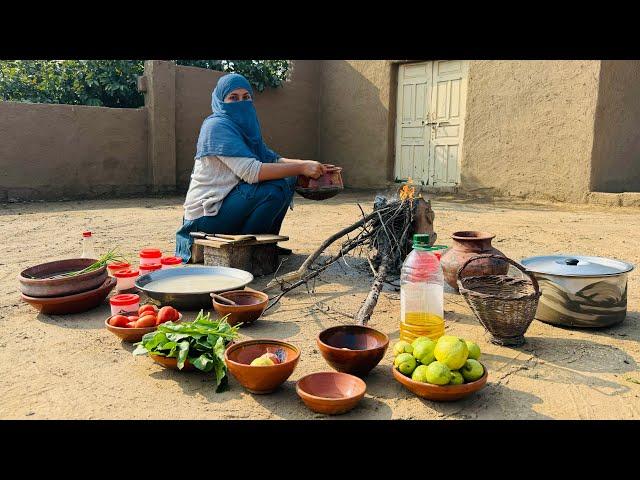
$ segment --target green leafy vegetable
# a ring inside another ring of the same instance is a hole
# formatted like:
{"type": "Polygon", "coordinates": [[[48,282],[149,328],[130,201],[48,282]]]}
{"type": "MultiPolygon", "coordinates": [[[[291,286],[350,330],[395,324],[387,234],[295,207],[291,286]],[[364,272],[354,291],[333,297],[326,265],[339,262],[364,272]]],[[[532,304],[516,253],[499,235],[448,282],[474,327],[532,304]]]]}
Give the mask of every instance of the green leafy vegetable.
{"type": "Polygon", "coordinates": [[[226,384],[226,365],[224,361],[224,352],[228,344],[238,336],[238,327],[231,327],[225,317],[219,320],[211,321],[209,313],[204,315],[202,309],[193,322],[183,322],[179,323],[167,322],[159,325],[156,331],[145,334],[140,342],[135,344],[136,348],[133,352],[134,355],[143,355],[148,354],[176,358],[178,369],[182,370],[187,360],[196,368],[204,372],[215,372],[217,392],[226,384]]]}

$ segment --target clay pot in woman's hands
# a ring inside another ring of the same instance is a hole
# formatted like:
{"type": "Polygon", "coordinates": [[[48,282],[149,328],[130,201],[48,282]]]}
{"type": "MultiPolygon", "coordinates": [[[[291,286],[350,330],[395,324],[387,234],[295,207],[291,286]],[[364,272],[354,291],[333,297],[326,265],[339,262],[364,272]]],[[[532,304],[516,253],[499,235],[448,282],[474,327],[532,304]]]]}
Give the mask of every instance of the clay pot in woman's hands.
{"type": "MultiPolygon", "coordinates": [[[[476,231],[459,231],[453,233],[452,237],[453,241],[453,246],[444,253],[441,258],[441,264],[445,280],[454,290],[458,291],[457,280],[457,273],[460,267],[470,258],[476,255],[483,254],[492,254],[504,256],[505,255],[491,245],[491,241],[496,235],[486,232],[476,231]]],[[[482,260],[478,260],[471,263],[466,267],[462,276],[503,275],[507,273],[509,267],[509,263],[496,259],[489,258],[482,260]]]]}
{"type": "Polygon", "coordinates": [[[296,192],[305,198],[313,200],[322,200],[330,198],[341,192],[344,188],[341,173],[342,167],[328,166],[326,173],[315,179],[301,175],[298,178],[295,188],[296,192]]]}

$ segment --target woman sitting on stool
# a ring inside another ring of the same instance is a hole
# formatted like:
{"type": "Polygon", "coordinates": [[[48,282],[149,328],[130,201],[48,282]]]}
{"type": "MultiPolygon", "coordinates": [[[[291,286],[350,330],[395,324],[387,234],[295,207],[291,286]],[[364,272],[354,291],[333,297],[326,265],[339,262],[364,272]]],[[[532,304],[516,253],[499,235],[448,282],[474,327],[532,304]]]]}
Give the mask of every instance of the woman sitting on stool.
{"type": "MultiPolygon", "coordinates": [[[[262,138],[260,126],[252,99],[252,89],[246,78],[238,74],[229,74],[220,78],[212,94],[212,114],[204,120],[199,135],[194,167],[184,205],[183,226],[176,232],[176,255],[188,262],[191,256],[192,239],[190,232],[198,231],[213,234],[279,234],[285,214],[292,201],[297,175],[317,178],[324,174],[328,166],[315,161],[282,158],[267,147],[262,138]]],[[[279,254],[288,254],[292,251],[279,247],[279,254]]]]}

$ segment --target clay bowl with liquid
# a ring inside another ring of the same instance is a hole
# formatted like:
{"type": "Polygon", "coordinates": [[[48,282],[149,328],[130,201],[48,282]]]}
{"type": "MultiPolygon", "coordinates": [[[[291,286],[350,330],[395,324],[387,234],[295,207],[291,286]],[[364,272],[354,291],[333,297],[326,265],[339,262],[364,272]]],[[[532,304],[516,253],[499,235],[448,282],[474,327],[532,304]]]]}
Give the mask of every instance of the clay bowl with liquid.
{"type": "Polygon", "coordinates": [[[316,342],[322,355],[329,365],[337,371],[359,376],[363,376],[369,373],[381,360],[384,356],[389,344],[389,339],[387,335],[370,327],[355,325],[345,325],[327,328],[316,337],[316,342]]]}
{"type": "Polygon", "coordinates": [[[105,281],[107,277],[106,265],[93,271],[70,277],[51,279],[45,278],[69,272],[79,271],[95,263],[95,259],[78,258],[50,262],[37,265],[23,270],[18,277],[22,294],[28,297],[39,297],[57,298],[94,290],[100,287],[105,281]]]}
{"type": "Polygon", "coordinates": [[[308,408],[315,412],[330,415],[336,415],[345,413],[351,410],[361,401],[365,394],[366,386],[365,382],[356,376],[340,372],[317,372],[305,376],[298,381],[296,387],[296,392],[308,408]]]}
{"type": "MultiPolygon", "coordinates": [[[[141,341],[143,336],[146,334],[157,330],[157,326],[137,328],[119,327],[110,325],[109,322],[112,317],[112,315],[105,320],[105,325],[108,331],[109,331],[126,342],[132,343],[141,341]]],[[[182,319],[182,315],[180,312],[178,319],[173,322],[178,324],[182,319]]],[[[133,312],[129,315],[124,316],[134,316],[133,312]]]]}
{"type": "Polygon", "coordinates": [[[418,396],[432,401],[447,402],[456,401],[466,397],[484,388],[487,382],[488,372],[486,367],[483,363],[484,372],[483,376],[479,379],[473,382],[456,385],[436,385],[415,381],[399,372],[396,368],[392,367],[393,377],[406,388],[418,396]]]}
{"type": "Polygon", "coordinates": [[[225,351],[224,356],[228,371],[245,389],[254,394],[266,394],[272,392],[288,379],[296,367],[300,357],[300,349],[293,345],[279,340],[263,339],[254,339],[231,344],[225,351]],[[281,363],[264,366],[251,366],[250,362],[266,353],[273,353],[281,358],[281,363]]]}
{"type": "Polygon", "coordinates": [[[21,299],[29,304],[43,314],[59,315],[79,313],[87,311],[97,307],[102,304],[111,291],[116,286],[117,280],[112,277],[106,277],[106,280],[97,288],[76,294],[57,297],[32,297],[21,293],[21,299]]]}
{"type": "Polygon", "coordinates": [[[242,322],[243,326],[252,323],[258,319],[267,307],[269,298],[268,295],[262,292],[251,290],[236,290],[217,294],[223,297],[233,301],[238,304],[236,306],[224,304],[212,297],[213,309],[221,316],[229,315],[227,321],[232,327],[242,322]]]}

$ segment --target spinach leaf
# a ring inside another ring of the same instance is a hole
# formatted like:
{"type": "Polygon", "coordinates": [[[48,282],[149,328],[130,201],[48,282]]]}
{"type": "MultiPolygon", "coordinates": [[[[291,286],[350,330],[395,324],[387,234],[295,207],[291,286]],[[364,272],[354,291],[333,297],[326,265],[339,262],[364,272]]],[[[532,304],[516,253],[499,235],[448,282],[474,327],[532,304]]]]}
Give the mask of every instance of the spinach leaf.
{"type": "Polygon", "coordinates": [[[197,368],[202,371],[206,372],[210,372],[214,367],[214,360],[212,359],[210,354],[205,353],[193,360],[190,358],[190,362],[197,368]]]}
{"type": "Polygon", "coordinates": [[[184,364],[187,359],[189,351],[189,342],[185,340],[178,343],[178,356],[177,365],[180,370],[183,370],[184,364]]]}

